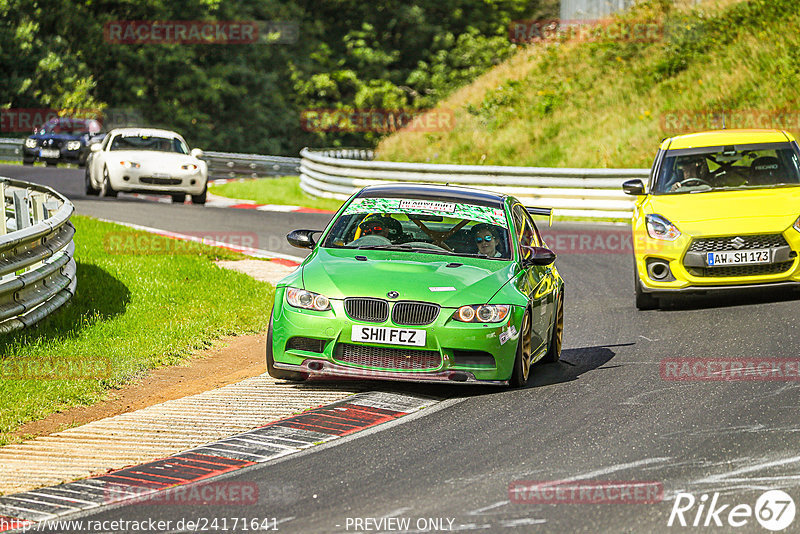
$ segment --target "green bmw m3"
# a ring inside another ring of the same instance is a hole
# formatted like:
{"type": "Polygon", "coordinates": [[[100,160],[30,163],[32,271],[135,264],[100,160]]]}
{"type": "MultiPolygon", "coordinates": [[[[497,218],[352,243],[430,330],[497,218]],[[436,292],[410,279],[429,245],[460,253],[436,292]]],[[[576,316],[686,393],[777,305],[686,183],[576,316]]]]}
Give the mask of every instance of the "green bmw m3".
{"type": "Polygon", "coordinates": [[[550,214],[548,209],[526,208],[514,197],[465,188],[415,184],[393,184],[367,187],[350,197],[324,230],[295,230],[286,237],[292,245],[313,250],[298,269],[277,284],[266,349],[267,372],[275,378],[299,381],[312,377],[343,377],[388,380],[454,382],[525,386],[533,363],[558,361],[562,345],[564,284],[555,266],[555,254],[546,247],[530,214],[550,214]]]}

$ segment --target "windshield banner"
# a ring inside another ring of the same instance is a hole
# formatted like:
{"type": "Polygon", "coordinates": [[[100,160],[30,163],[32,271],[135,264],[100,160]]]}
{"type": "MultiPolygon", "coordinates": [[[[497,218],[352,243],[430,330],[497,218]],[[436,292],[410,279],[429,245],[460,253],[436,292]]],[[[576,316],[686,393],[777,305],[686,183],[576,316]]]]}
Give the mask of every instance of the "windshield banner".
{"type": "Polygon", "coordinates": [[[359,213],[399,213],[415,215],[434,215],[471,220],[495,225],[507,229],[508,225],[503,209],[459,203],[440,202],[415,199],[383,198],[357,198],[348,206],[343,215],[347,215],[359,213]]]}

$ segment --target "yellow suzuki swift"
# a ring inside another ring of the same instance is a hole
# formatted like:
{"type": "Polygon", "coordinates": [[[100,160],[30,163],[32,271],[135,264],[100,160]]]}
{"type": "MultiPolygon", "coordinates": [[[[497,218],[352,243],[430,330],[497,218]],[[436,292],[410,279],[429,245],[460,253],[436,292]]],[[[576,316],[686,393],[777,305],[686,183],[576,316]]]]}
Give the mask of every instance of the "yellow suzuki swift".
{"type": "Polygon", "coordinates": [[[630,180],[623,185],[624,192],[637,197],[632,220],[636,277],[635,284],[636,306],[640,309],[653,309],[659,307],[659,297],[676,292],[700,292],[734,288],[791,285],[800,286],[798,255],[800,248],[800,148],[792,134],[775,130],[722,130],[683,135],[664,140],[655,159],[647,188],[641,180],[630,180]]]}

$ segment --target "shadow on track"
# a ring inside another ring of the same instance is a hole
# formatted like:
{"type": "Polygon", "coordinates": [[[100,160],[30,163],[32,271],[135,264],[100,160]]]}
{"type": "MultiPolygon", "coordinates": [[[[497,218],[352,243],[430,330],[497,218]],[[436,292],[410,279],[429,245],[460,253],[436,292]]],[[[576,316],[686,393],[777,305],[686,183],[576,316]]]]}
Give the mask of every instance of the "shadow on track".
{"type": "Polygon", "coordinates": [[[86,327],[98,322],[110,319],[124,312],[130,300],[130,292],[127,287],[104,270],[94,265],[79,262],[77,264],[77,284],[76,295],[50,316],[31,328],[8,335],[3,341],[3,345],[0,349],[0,357],[13,355],[15,344],[36,344],[75,337],[86,327]],[[5,354],[8,349],[13,354],[5,354]]]}
{"type": "MultiPolygon", "coordinates": [[[[383,381],[351,380],[313,380],[298,384],[298,387],[306,387],[327,389],[350,388],[366,391],[377,391],[391,393],[419,395],[440,399],[472,397],[496,394],[516,390],[508,387],[471,384],[430,383],[414,383],[383,381]]],[[[540,387],[574,380],[584,373],[599,368],[611,360],[616,354],[610,347],[633,345],[629,344],[598,346],[563,350],[560,362],[553,364],[533,364],[528,384],[524,389],[540,387]]]]}
{"type": "Polygon", "coordinates": [[[779,287],[771,288],[760,288],[727,290],[720,292],[712,292],[705,294],[693,294],[670,296],[661,299],[662,308],[663,312],[709,309],[753,305],[800,300],[800,286],[796,288],[779,287]]]}

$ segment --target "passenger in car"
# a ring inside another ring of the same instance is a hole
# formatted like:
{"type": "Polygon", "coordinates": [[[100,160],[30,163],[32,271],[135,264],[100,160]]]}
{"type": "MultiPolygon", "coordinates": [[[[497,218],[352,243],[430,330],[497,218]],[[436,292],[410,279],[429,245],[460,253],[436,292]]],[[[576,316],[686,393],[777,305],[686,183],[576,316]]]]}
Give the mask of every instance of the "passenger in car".
{"type": "Polygon", "coordinates": [[[480,224],[475,226],[473,231],[478,252],[489,257],[502,257],[501,252],[497,250],[497,244],[499,241],[499,235],[494,226],[486,224],[480,224]]]}

